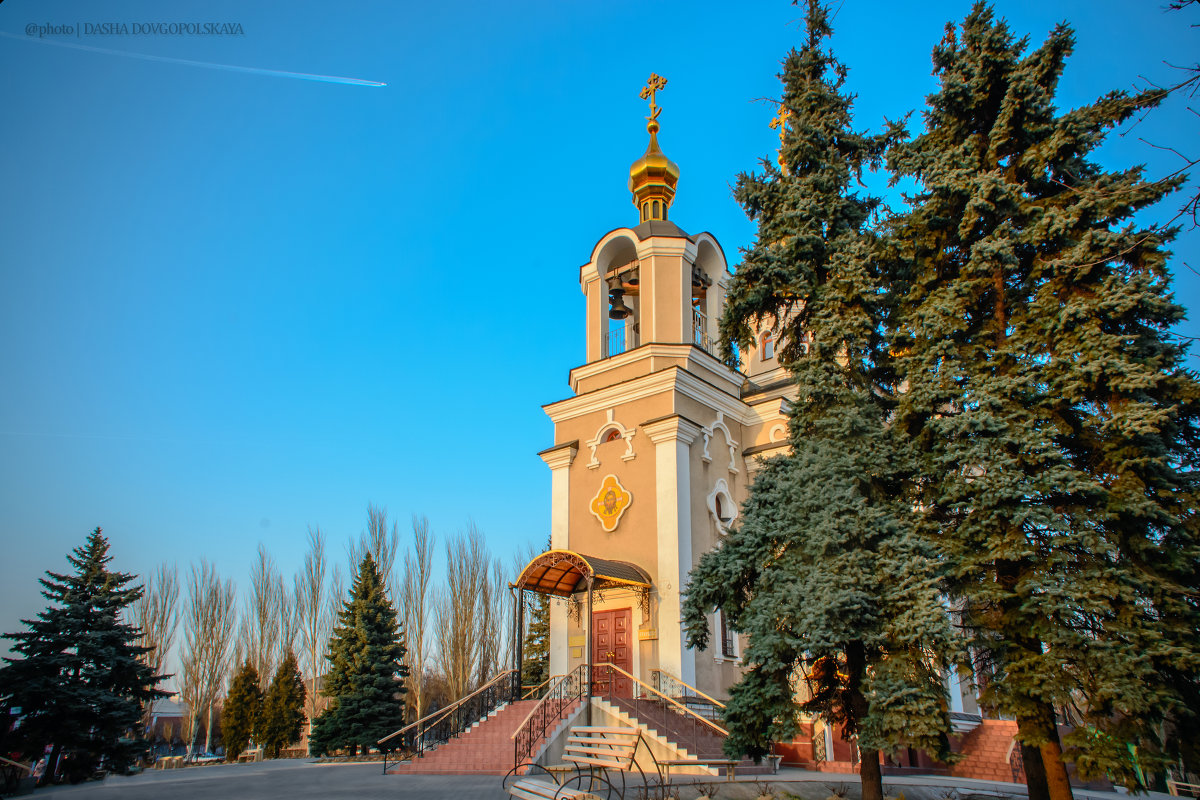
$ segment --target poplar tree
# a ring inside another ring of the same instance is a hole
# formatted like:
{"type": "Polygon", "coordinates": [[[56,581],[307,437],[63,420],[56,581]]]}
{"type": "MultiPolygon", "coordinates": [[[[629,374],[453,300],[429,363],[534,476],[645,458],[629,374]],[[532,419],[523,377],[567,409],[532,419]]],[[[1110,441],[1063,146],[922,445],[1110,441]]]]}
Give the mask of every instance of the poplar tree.
{"type": "Polygon", "coordinates": [[[264,697],[259,721],[255,728],[255,738],[262,744],[268,757],[278,758],[283,747],[299,739],[305,718],[303,709],[306,697],[306,691],[295,654],[289,650],[278,668],[264,697]]]}
{"type": "Polygon", "coordinates": [[[256,668],[252,660],[248,657],[233,677],[223,707],[221,725],[226,760],[234,762],[247,747],[250,739],[258,725],[258,721],[262,711],[263,697],[256,668]]]}
{"type": "Polygon", "coordinates": [[[347,747],[353,756],[360,745],[366,751],[380,739],[404,726],[403,680],[408,673],[404,663],[404,649],[395,610],[386,593],[382,577],[370,552],[365,552],[358,567],[348,599],[343,605],[330,644],[328,659],[330,664],[323,691],[332,701],[315,721],[312,732],[312,751],[317,754],[347,747]]]}
{"type": "Polygon", "coordinates": [[[762,756],[774,741],[794,738],[803,712],[819,716],[859,742],[863,800],[883,798],[879,752],[911,745],[947,759],[948,706],[941,675],[953,653],[953,635],[941,597],[935,553],[914,531],[914,511],[906,492],[908,457],[888,424],[896,398],[882,331],[890,304],[871,256],[872,240],[863,230],[877,201],[851,193],[851,182],[880,158],[886,139],[851,130],[851,97],[842,89],[846,71],[823,45],[831,33],[825,6],[810,0],[807,11],[807,42],[784,60],[780,164],[764,161],[762,174],[740,176],[735,195],[759,228],[757,240],[734,276],[721,326],[726,358],[733,358],[735,346],[750,345],[764,324],[782,332],[781,360],[797,382],[798,397],[788,413],[790,453],[768,460],[750,489],[740,523],[715,550],[704,554],[689,578],[684,613],[689,645],[704,647],[709,638],[708,613],[719,607],[732,628],[749,634],[743,678],[731,688],[726,715],[728,754],[762,756]],[[812,335],[807,354],[798,344],[812,335]]]}
{"type": "Polygon", "coordinates": [[[5,635],[18,657],[7,656],[0,672],[0,707],[6,710],[20,709],[19,746],[27,757],[40,757],[47,745],[52,745],[45,781],[49,781],[63,758],[63,770],[73,782],[87,776],[103,762],[107,768],[123,772],[135,757],[136,741],[142,737],[142,707],[165,694],[154,688],[160,678],[143,660],[147,649],[137,644],[141,632],[123,621],[127,608],[142,596],[142,586],[129,586],[135,575],[109,571],[109,543],[98,527],[66,558],[75,571],[70,575],[50,572],[41,580],[42,594],[52,604],[33,620],[22,620],[28,630],[5,635]]]}
{"type": "Polygon", "coordinates": [[[1163,718],[1194,720],[1200,641],[1198,487],[1200,389],[1184,367],[1185,350],[1168,332],[1185,312],[1172,298],[1165,246],[1175,231],[1141,224],[1131,218],[1179,185],[1179,179],[1149,181],[1140,168],[1109,170],[1097,163],[1094,152],[1112,128],[1157,103],[1162,92],[1112,92],[1083,107],[1059,112],[1055,92],[1075,36],[1061,24],[1033,51],[983,4],[977,4],[958,32],[952,24],[932,55],[940,89],[929,97],[924,133],[893,145],[887,159],[893,176],[919,182],[908,212],[893,222],[886,259],[903,278],[892,326],[894,354],[908,390],[898,396],[896,425],[920,453],[921,527],[951,567],[951,593],[961,600],[987,710],[1016,718],[1031,800],[1070,798],[1064,756],[1083,777],[1106,775],[1133,787],[1138,764],[1155,766],[1164,754],[1158,732],[1163,718]],[[1055,708],[1075,708],[1077,728],[1060,743],[1055,708]]]}

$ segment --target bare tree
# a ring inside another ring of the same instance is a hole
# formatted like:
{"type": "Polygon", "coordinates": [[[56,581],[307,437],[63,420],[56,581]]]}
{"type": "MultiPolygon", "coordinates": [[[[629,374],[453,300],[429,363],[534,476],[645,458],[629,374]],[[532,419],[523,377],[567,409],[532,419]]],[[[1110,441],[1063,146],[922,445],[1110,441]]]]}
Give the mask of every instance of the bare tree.
{"type": "Polygon", "coordinates": [[[493,677],[507,658],[509,646],[507,634],[511,627],[511,614],[506,612],[508,594],[507,589],[508,577],[500,559],[492,558],[485,561],[486,567],[480,589],[478,614],[480,622],[478,632],[479,652],[477,676],[477,683],[481,685],[493,677]]]}
{"type": "Polygon", "coordinates": [[[350,562],[352,566],[361,563],[363,555],[368,552],[372,555],[384,580],[385,589],[394,606],[396,601],[393,591],[396,584],[393,573],[396,557],[399,550],[399,535],[396,523],[389,523],[387,509],[368,504],[368,520],[367,529],[361,535],[357,542],[350,542],[350,562]]]}
{"type": "Polygon", "coordinates": [[[247,601],[247,614],[243,620],[240,635],[239,651],[254,664],[259,676],[260,688],[265,692],[271,678],[281,648],[286,604],[282,580],[273,560],[264,545],[260,543],[257,552],[258,557],[252,570],[250,592],[247,601]]]}
{"type": "Polygon", "coordinates": [[[428,657],[427,646],[427,630],[430,619],[430,582],[432,574],[432,560],[433,538],[430,532],[428,518],[414,515],[412,521],[414,539],[412,549],[405,553],[400,595],[406,640],[406,656],[409,670],[406,697],[412,713],[411,721],[422,717],[428,704],[428,699],[424,690],[425,682],[425,668],[428,657]]]}
{"type": "Polygon", "coordinates": [[[213,707],[229,667],[232,643],[236,629],[236,593],[232,580],[221,581],[212,564],[202,559],[199,566],[192,565],[188,585],[188,603],[185,611],[182,662],[181,698],[188,709],[184,732],[190,757],[195,748],[200,711],[208,711],[205,752],[211,752],[213,707]]]}
{"type": "MultiPolygon", "coordinates": [[[[143,593],[133,606],[134,621],[140,632],[138,645],[147,648],[141,658],[159,679],[171,676],[164,675],[168,656],[172,646],[178,623],[178,601],[179,589],[177,568],[164,562],[146,582],[143,593]]],[[[143,710],[143,727],[148,731],[153,719],[153,702],[149,702],[143,710]]]]}
{"type": "Polygon", "coordinates": [[[319,529],[310,528],[308,533],[309,549],[305,557],[302,571],[297,579],[296,603],[301,655],[310,685],[306,698],[309,726],[327,702],[318,690],[319,677],[324,671],[328,645],[334,622],[337,596],[331,592],[325,548],[324,536],[319,529]]]}
{"type": "Polygon", "coordinates": [[[489,560],[482,535],[472,523],[465,534],[459,533],[447,542],[447,584],[438,595],[436,606],[436,635],[438,664],[445,677],[450,698],[456,700],[466,695],[471,689],[481,650],[479,639],[480,617],[480,596],[487,579],[489,560]]]}

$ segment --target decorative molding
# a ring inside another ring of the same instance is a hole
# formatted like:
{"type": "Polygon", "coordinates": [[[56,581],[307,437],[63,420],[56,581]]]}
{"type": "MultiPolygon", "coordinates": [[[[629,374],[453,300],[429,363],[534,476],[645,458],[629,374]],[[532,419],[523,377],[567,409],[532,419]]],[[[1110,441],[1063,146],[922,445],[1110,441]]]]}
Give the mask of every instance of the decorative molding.
{"type": "Polygon", "coordinates": [[[626,451],[621,457],[623,461],[628,461],[633,459],[637,456],[633,449],[632,439],[636,432],[636,428],[627,428],[619,422],[615,421],[613,408],[608,408],[606,412],[606,420],[599,428],[594,438],[586,443],[590,450],[590,459],[587,465],[588,469],[597,469],[601,465],[597,455],[598,446],[603,443],[605,435],[612,430],[616,430],[625,441],[626,451]]]}
{"type": "Polygon", "coordinates": [[[717,417],[715,422],[710,426],[702,429],[703,441],[703,447],[702,460],[706,463],[711,463],[712,459],[709,450],[710,442],[716,430],[720,430],[724,433],[729,452],[729,473],[736,474],[740,472],[736,459],[737,442],[733,438],[731,432],[724,421],[724,411],[716,410],[717,417]]]}
{"type": "Polygon", "coordinates": [[[787,432],[785,424],[779,423],[772,427],[769,433],[769,442],[782,442],[786,440],[787,436],[787,432]]]}
{"type": "Polygon", "coordinates": [[[578,451],[578,447],[575,441],[567,444],[558,446],[542,451],[538,454],[551,470],[555,470],[570,466],[574,459],[578,451]]]}
{"type": "Polygon", "coordinates": [[[641,427],[645,430],[652,443],[656,445],[667,442],[676,441],[689,445],[694,442],[702,430],[701,426],[684,417],[677,415],[667,417],[643,423],[641,427]]]}
{"type": "Polygon", "coordinates": [[[609,474],[604,478],[596,495],[589,504],[589,509],[601,524],[605,531],[611,532],[616,529],[624,512],[632,502],[632,495],[620,483],[619,479],[615,475],[609,474]]]}
{"type": "Polygon", "coordinates": [[[706,505],[710,515],[716,526],[719,533],[723,535],[728,533],[728,528],[739,515],[739,507],[732,497],[731,493],[725,479],[721,478],[717,480],[713,489],[706,498],[706,505]],[[727,508],[728,520],[722,520],[718,513],[716,505],[718,496],[722,498],[722,505],[727,508]]]}

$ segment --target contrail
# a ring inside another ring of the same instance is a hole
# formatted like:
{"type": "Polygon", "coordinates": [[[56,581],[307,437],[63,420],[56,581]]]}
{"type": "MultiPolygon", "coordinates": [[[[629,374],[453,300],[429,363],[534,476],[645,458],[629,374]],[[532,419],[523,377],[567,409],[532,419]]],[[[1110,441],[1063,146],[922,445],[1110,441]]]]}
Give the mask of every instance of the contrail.
{"type": "Polygon", "coordinates": [[[0,31],[0,37],[37,42],[43,44],[104,54],[121,56],[145,60],[194,66],[227,71],[307,80],[341,84],[377,87],[387,86],[386,82],[382,82],[346,77],[303,73],[235,65],[220,64],[124,51],[114,50],[41,38],[24,37],[0,31]]]}

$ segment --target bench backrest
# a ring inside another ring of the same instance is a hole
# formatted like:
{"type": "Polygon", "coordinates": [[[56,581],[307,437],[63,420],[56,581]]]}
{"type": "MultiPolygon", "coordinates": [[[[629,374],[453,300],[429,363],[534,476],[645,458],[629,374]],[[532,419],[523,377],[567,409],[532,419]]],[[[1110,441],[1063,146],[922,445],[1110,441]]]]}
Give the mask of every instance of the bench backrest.
{"type": "Polygon", "coordinates": [[[637,768],[634,762],[636,751],[641,740],[641,729],[632,727],[611,727],[582,726],[572,728],[569,734],[563,756],[564,760],[582,767],[596,767],[626,771],[637,768]]]}

